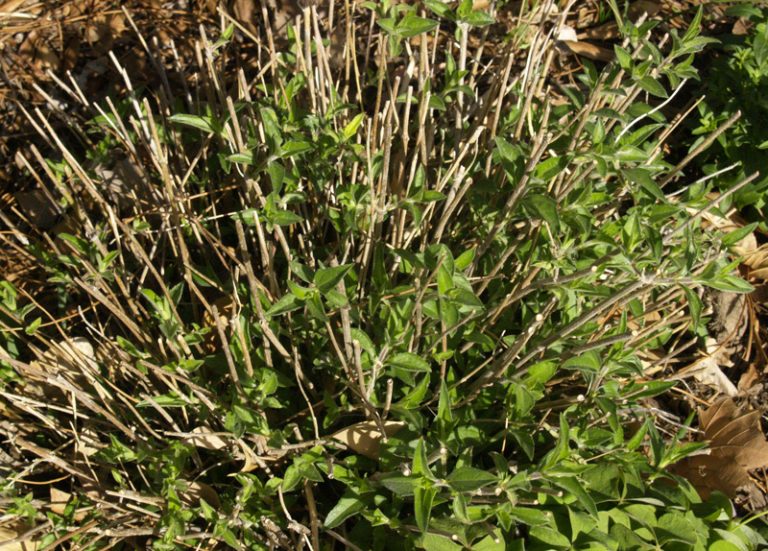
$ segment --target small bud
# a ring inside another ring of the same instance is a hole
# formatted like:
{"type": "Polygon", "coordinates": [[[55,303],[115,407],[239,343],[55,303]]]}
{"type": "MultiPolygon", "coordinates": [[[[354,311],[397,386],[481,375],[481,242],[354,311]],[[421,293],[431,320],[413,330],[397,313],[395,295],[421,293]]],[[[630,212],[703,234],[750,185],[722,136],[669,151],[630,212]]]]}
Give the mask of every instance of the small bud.
{"type": "Polygon", "coordinates": [[[452,540],[454,541],[458,541],[459,539],[459,538],[457,534],[453,534],[451,537],[452,540]]]}
{"type": "Polygon", "coordinates": [[[535,318],[537,322],[539,322],[543,321],[544,318],[542,314],[538,313],[540,314],[536,314],[535,318]]]}
{"type": "Polygon", "coordinates": [[[576,398],[577,402],[584,402],[585,398],[586,397],[582,394],[578,394],[576,398]]]}

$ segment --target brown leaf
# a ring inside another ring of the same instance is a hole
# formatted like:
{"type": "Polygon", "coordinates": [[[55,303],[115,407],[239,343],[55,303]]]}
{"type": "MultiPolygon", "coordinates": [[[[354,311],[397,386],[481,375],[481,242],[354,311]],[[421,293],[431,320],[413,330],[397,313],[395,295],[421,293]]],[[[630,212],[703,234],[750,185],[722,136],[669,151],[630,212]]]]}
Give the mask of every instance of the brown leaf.
{"type": "Polygon", "coordinates": [[[14,540],[23,535],[26,530],[23,526],[19,525],[13,526],[0,526],[0,548],[4,551],[35,551],[38,547],[37,543],[33,541],[24,541],[7,544],[5,542],[14,540]]]}
{"type": "MultiPolygon", "coordinates": [[[[333,434],[332,438],[347,445],[352,450],[360,454],[373,459],[377,459],[379,455],[381,441],[383,436],[377,423],[373,421],[366,421],[352,425],[333,434]]],[[[387,437],[392,436],[405,426],[405,422],[395,421],[383,421],[383,427],[387,437]]]]}
{"type": "Polygon", "coordinates": [[[228,447],[228,444],[226,440],[220,436],[212,432],[209,428],[202,426],[193,429],[191,434],[187,438],[187,442],[192,444],[197,447],[210,450],[219,450],[228,447]]]}
{"type": "Polygon", "coordinates": [[[244,25],[252,32],[256,32],[256,28],[254,24],[256,20],[256,6],[254,0],[235,0],[232,8],[234,16],[244,25]]]}
{"type": "Polygon", "coordinates": [[[751,479],[749,475],[751,471],[768,466],[768,445],[760,425],[760,411],[754,411],[745,413],[740,411],[732,399],[724,397],[706,410],[699,410],[700,427],[704,432],[704,440],[709,441],[708,453],[689,457],[675,465],[674,472],[689,479],[705,500],[715,490],[721,491],[732,499],[745,497],[751,507],[763,507],[766,503],[765,496],[751,479]]]}
{"type": "Polygon", "coordinates": [[[749,365],[748,369],[741,376],[738,383],[738,390],[741,392],[747,392],[758,384],[760,380],[760,375],[754,363],[749,365]]]}
{"type": "MultiPolygon", "coordinates": [[[[72,494],[61,490],[51,485],[49,492],[50,492],[50,499],[48,505],[52,512],[58,515],[65,515],[65,510],[72,498],[72,494]]],[[[78,522],[82,521],[88,514],[87,508],[81,508],[74,511],[73,519],[78,522]]]]}
{"type": "MultiPolygon", "coordinates": [[[[207,327],[211,330],[205,335],[203,345],[204,350],[208,352],[213,353],[220,349],[221,345],[217,330],[217,322],[209,310],[205,310],[203,314],[203,327],[207,327]]],[[[229,320],[235,311],[236,305],[230,296],[224,296],[214,301],[213,305],[217,308],[219,320],[225,327],[229,325],[229,320]]]]}
{"type": "Polygon", "coordinates": [[[613,51],[595,45],[587,42],[577,41],[565,40],[561,42],[574,54],[585,57],[589,59],[606,62],[612,61],[614,57],[613,51]]]}
{"type": "Polygon", "coordinates": [[[46,192],[41,189],[35,189],[30,191],[18,192],[14,194],[14,198],[20,209],[31,225],[44,230],[52,228],[56,223],[59,217],[61,210],[54,202],[46,192]]]}
{"type": "Polygon", "coordinates": [[[197,507],[201,499],[203,499],[216,510],[221,506],[221,502],[217,493],[211,486],[205,483],[197,481],[188,481],[180,480],[178,481],[186,487],[179,490],[178,494],[181,502],[190,507],[197,507]]]}

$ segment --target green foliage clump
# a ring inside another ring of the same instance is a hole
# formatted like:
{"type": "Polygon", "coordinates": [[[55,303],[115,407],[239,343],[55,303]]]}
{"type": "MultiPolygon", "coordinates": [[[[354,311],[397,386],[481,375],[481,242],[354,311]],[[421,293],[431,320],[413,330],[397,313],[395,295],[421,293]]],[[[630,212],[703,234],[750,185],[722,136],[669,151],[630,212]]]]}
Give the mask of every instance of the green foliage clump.
{"type": "Polygon", "coordinates": [[[74,154],[58,138],[59,157],[44,166],[67,226],[26,237],[53,290],[44,302],[3,281],[0,347],[5,400],[22,415],[38,415],[39,433],[19,437],[26,454],[46,453],[66,475],[71,500],[66,511],[34,510],[36,496],[19,497],[21,482],[7,482],[20,516],[52,525],[43,545],[67,536],[82,550],[147,541],[159,550],[183,548],[204,540],[238,549],[406,549],[487,551],[509,549],[754,549],[766,544],[759,533],[737,518],[725,495],[703,504],[692,486],[665,469],[703,445],[685,442],[686,423],[665,423],[648,400],[669,390],[674,382],[649,379],[641,352],[671,343],[680,333],[707,331],[699,291],[704,286],[737,292],[752,290],[735,272],[727,249],[742,235],[700,231],[701,215],[719,206],[707,197],[714,180],[689,181],[662,153],[672,125],[661,108],[669,90],[696,76],[692,57],[710,41],[699,37],[699,20],[662,50],[650,38],[655,22],[621,26],[627,38],[602,70],[589,63],[571,86],[549,87],[547,60],[557,46],[542,29],[521,24],[508,35],[509,51],[491,59],[469,49],[467,38],[494,22],[466,0],[454,10],[442,2],[425,2],[430,11],[384,2],[346,12],[348,36],[371,31],[372,40],[357,40],[335,57],[333,40],[324,40],[322,17],[288,30],[285,49],[267,51],[256,74],[224,78],[231,27],[217,44],[202,44],[206,70],[201,88],[177,98],[164,89],[151,98],[129,93],[119,105],[90,106],[99,112],[77,133],[88,153],[74,154]],[[73,525],[99,527],[71,533],[73,525]]]}
{"type": "Polygon", "coordinates": [[[752,185],[736,194],[734,204],[754,221],[760,223],[763,232],[768,228],[765,224],[766,214],[765,191],[768,187],[768,180],[764,168],[768,160],[768,53],[768,10],[748,4],[730,7],[727,14],[741,17],[748,29],[742,36],[727,35],[712,53],[704,66],[704,76],[700,88],[704,98],[698,106],[699,119],[691,134],[700,137],[690,145],[692,149],[700,144],[719,128],[723,129],[713,147],[699,158],[699,163],[706,174],[736,164],[729,178],[724,180],[722,187],[726,188],[737,179],[755,171],[761,171],[762,177],[752,185]]]}

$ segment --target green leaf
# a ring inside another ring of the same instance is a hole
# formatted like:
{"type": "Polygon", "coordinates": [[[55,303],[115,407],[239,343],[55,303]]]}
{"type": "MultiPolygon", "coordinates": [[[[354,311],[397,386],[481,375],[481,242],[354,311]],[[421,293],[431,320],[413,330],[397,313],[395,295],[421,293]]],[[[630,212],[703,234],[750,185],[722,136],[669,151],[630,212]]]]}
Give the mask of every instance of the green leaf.
{"type": "Polygon", "coordinates": [[[650,420],[646,420],[643,424],[627,443],[626,446],[628,450],[632,451],[638,448],[643,442],[648,431],[650,420]]]}
{"type": "Polygon", "coordinates": [[[651,177],[649,170],[642,168],[627,168],[622,170],[625,176],[628,180],[641,186],[642,189],[647,192],[650,197],[664,202],[666,201],[666,197],[661,189],[655,181],[651,177]]]}
{"type": "Polygon", "coordinates": [[[425,488],[420,485],[415,488],[414,495],[414,510],[417,527],[423,532],[426,531],[429,525],[429,522],[434,499],[437,493],[436,489],[432,487],[425,488]]]}
{"type": "Polygon", "coordinates": [[[422,539],[421,546],[427,551],[461,551],[463,547],[455,543],[449,538],[442,535],[431,533],[426,533],[422,539]]]}
{"type": "Polygon", "coordinates": [[[454,288],[454,284],[452,274],[448,270],[445,265],[441,265],[438,269],[437,273],[437,277],[438,291],[442,296],[446,296],[450,290],[454,288]]]}
{"type": "Polygon", "coordinates": [[[527,207],[534,211],[537,216],[547,222],[554,233],[559,230],[559,220],[557,204],[555,200],[548,195],[540,194],[531,194],[525,197],[524,201],[527,207]]]}
{"type": "Polygon", "coordinates": [[[493,24],[495,22],[495,18],[489,14],[489,13],[479,9],[474,9],[473,2],[472,0],[462,0],[456,12],[458,20],[473,26],[485,26],[493,24]]]}
{"type": "Polygon", "coordinates": [[[726,275],[721,275],[714,279],[702,281],[703,284],[718,290],[739,293],[750,293],[754,291],[754,287],[749,283],[740,277],[728,274],[726,275]]]}
{"type": "MultiPolygon", "coordinates": [[[[441,383],[438,406],[437,420],[441,428],[441,432],[447,432],[448,428],[453,421],[452,406],[448,386],[444,379],[441,383]]],[[[441,436],[447,437],[447,434],[441,436]]]]}
{"type": "Polygon", "coordinates": [[[276,225],[281,226],[285,226],[295,224],[304,220],[300,215],[288,210],[277,210],[269,217],[269,221],[276,225]]]}
{"type": "Polygon", "coordinates": [[[419,35],[434,30],[438,25],[437,21],[430,19],[417,16],[410,13],[397,23],[395,30],[396,34],[402,37],[407,38],[419,35]]]}
{"type": "Polygon", "coordinates": [[[622,69],[627,70],[631,69],[632,65],[632,61],[631,56],[627,50],[620,46],[614,44],[614,51],[616,55],[616,58],[619,64],[622,69]]]}
{"type": "Polygon", "coordinates": [[[376,353],[376,348],[369,336],[365,332],[358,328],[351,328],[350,332],[352,339],[358,341],[362,350],[369,354],[370,358],[375,358],[377,354],[376,353]]]}
{"type": "Polygon", "coordinates": [[[419,407],[424,399],[429,388],[430,379],[429,375],[425,375],[421,380],[398,404],[398,406],[408,409],[413,409],[419,407]]]}
{"type": "Polygon", "coordinates": [[[421,195],[421,200],[424,202],[430,202],[441,201],[447,198],[443,193],[433,190],[424,190],[421,195]]]}
{"type": "Polygon", "coordinates": [[[436,15],[441,18],[450,18],[453,14],[450,6],[442,0],[424,0],[424,5],[431,11],[436,15]]]}
{"type": "Polygon", "coordinates": [[[722,243],[725,247],[729,247],[734,245],[750,234],[758,227],[759,223],[755,222],[728,233],[722,239],[722,243]]]}
{"type": "Polygon", "coordinates": [[[414,475],[418,475],[426,477],[431,477],[433,476],[430,468],[426,452],[426,446],[423,438],[420,438],[417,442],[413,458],[413,466],[412,471],[414,475]]]}
{"type": "Polygon", "coordinates": [[[550,180],[560,173],[565,166],[566,162],[563,157],[555,156],[556,157],[551,157],[539,163],[536,167],[534,173],[536,177],[546,181],[550,180]]]}
{"type": "Polygon", "coordinates": [[[280,192],[285,175],[285,168],[281,163],[277,162],[273,162],[269,164],[267,169],[269,174],[272,186],[272,190],[277,193],[280,192]]]}
{"type": "Polygon", "coordinates": [[[570,453],[569,438],[570,440],[570,429],[565,412],[560,414],[560,423],[558,439],[554,448],[546,456],[542,470],[545,471],[555,466],[562,460],[568,457],[570,453]]]}
{"type": "Polygon", "coordinates": [[[700,323],[702,307],[702,302],[698,295],[693,290],[686,286],[681,286],[683,289],[686,296],[686,300],[693,323],[694,328],[698,327],[700,323]]]}
{"type": "Polygon", "coordinates": [[[414,491],[418,480],[416,477],[406,476],[398,473],[382,477],[380,481],[381,485],[399,497],[405,497],[414,495],[414,491]]]}
{"type": "Polygon", "coordinates": [[[365,508],[365,506],[360,497],[348,491],[328,513],[323,524],[327,528],[331,529],[336,527],[365,508]]]}
{"type": "Polygon", "coordinates": [[[498,529],[493,531],[493,533],[487,536],[478,542],[474,543],[471,548],[472,551],[504,551],[507,549],[504,537],[502,531],[498,529]]]}
{"type": "Polygon", "coordinates": [[[465,251],[455,259],[454,265],[455,269],[459,271],[463,271],[469,267],[473,261],[475,257],[476,252],[476,248],[472,248],[465,251]]]}
{"type": "Polygon", "coordinates": [[[181,407],[189,405],[189,401],[181,398],[173,392],[168,394],[158,395],[152,397],[152,401],[144,400],[139,401],[135,406],[139,408],[154,407],[153,402],[161,407],[181,407]]]}
{"type": "Polygon", "coordinates": [[[624,145],[622,148],[614,153],[614,157],[618,160],[624,162],[640,162],[648,160],[648,154],[640,148],[629,145],[624,145]]]}
{"type": "Polygon", "coordinates": [[[363,121],[365,117],[365,113],[359,113],[346,125],[342,131],[342,134],[344,141],[350,140],[357,132],[363,121]]]}
{"type": "Polygon", "coordinates": [[[562,488],[575,497],[593,517],[597,517],[597,508],[595,502],[585,489],[581,482],[580,482],[574,477],[567,477],[549,478],[553,483],[562,488]]]}
{"type": "Polygon", "coordinates": [[[268,316],[275,316],[301,308],[303,303],[296,296],[291,293],[288,293],[282,297],[268,309],[265,313],[268,316]]]}
{"type": "Polygon", "coordinates": [[[347,264],[339,266],[319,269],[315,274],[313,280],[314,285],[319,289],[321,293],[325,293],[334,288],[343,278],[351,268],[353,264],[347,264]]]}
{"type": "Polygon", "coordinates": [[[388,365],[412,372],[431,372],[431,365],[425,360],[415,354],[407,352],[403,352],[394,355],[387,360],[388,365]]]}
{"type": "Polygon", "coordinates": [[[543,510],[535,508],[521,507],[512,507],[506,510],[514,520],[526,525],[531,526],[548,525],[551,521],[551,517],[546,514],[543,510]]]}
{"type": "Polygon", "coordinates": [[[285,158],[295,156],[308,151],[312,150],[314,146],[310,142],[302,141],[287,141],[282,145],[281,150],[281,157],[285,158]]]}
{"type": "Polygon", "coordinates": [[[496,476],[488,472],[473,467],[465,466],[456,469],[448,476],[447,481],[451,488],[458,492],[470,492],[499,481],[496,476]]]}
{"type": "Polygon", "coordinates": [[[650,76],[645,76],[637,81],[637,85],[642,89],[647,92],[655,96],[664,98],[668,97],[667,91],[661,83],[656,79],[650,76]]]}
{"type": "Polygon", "coordinates": [[[527,381],[536,385],[543,385],[551,379],[558,370],[557,362],[548,360],[531,365],[528,369],[526,380],[527,381]]]}
{"type": "Polygon", "coordinates": [[[570,549],[571,545],[569,540],[567,537],[556,530],[545,526],[533,526],[530,531],[530,536],[546,544],[551,547],[566,549],[570,549]]]}
{"type": "Polygon", "coordinates": [[[187,114],[175,114],[170,117],[169,120],[174,123],[192,127],[209,133],[214,133],[214,128],[210,118],[187,114]]]}

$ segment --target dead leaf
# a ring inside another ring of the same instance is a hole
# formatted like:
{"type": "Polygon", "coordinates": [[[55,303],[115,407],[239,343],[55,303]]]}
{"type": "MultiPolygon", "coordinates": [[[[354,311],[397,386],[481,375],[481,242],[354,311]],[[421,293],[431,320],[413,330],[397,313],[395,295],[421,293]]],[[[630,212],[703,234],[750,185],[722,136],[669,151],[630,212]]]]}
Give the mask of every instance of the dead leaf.
{"type": "MultiPolygon", "coordinates": [[[[743,346],[742,338],[746,333],[749,321],[747,300],[744,294],[720,291],[713,291],[711,297],[708,301],[711,305],[713,312],[710,331],[715,341],[718,355],[717,359],[722,363],[730,360],[731,356],[743,346]]],[[[711,355],[715,352],[707,352],[711,355]]]]}
{"type": "Polygon", "coordinates": [[[751,363],[748,368],[741,376],[738,383],[738,390],[745,393],[751,390],[758,385],[760,378],[759,373],[754,363],[751,363]]]}
{"type": "MultiPolygon", "coordinates": [[[[384,435],[380,432],[379,425],[373,421],[366,421],[352,425],[333,434],[332,438],[344,444],[357,453],[373,459],[377,459],[379,455],[380,445],[384,435]]],[[[384,421],[382,422],[386,437],[393,436],[407,424],[399,421],[384,421]]]]}
{"type": "Polygon", "coordinates": [[[228,442],[220,436],[214,433],[207,427],[201,426],[193,429],[191,433],[187,438],[187,442],[192,444],[197,447],[210,450],[218,450],[226,448],[229,446],[228,442]]]}
{"type": "Polygon", "coordinates": [[[87,457],[91,457],[100,451],[101,447],[100,444],[97,448],[99,441],[97,433],[93,430],[89,428],[83,428],[78,436],[76,447],[77,452],[87,457]]]}
{"type": "Polygon", "coordinates": [[[12,526],[4,526],[0,527],[0,548],[3,551],[35,551],[38,547],[36,542],[32,541],[14,542],[15,543],[6,544],[3,542],[11,541],[23,535],[27,531],[25,527],[18,525],[12,526]]]}
{"type": "Polygon", "coordinates": [[[43,354],[37,363],[43,368],[52,373],[56,373],[62,370],[78,373],[84,373],[89,374],[98,371],[98,365],[94,348],[92,344],[85,338],[81,337],[74,337],[57,343],[43,354]]]}
{"type": "Polygon", "coordinates": [[[705,356],[677,372],[676,377],[681,378],[692,377],[697,381],[714,389],[720,394],[732,397],[739,395],[738,389],[722,370],[722,366],[732,367],[733,363],[730,359],[730,354],[715,338],[706,338],[705,356]]]}
{"type": "MultiPolygon", "coordinates": [[[[220,349],[221,345],[220,339],[217,330],[217,323],[212,314],[209,310],[204,310],[203,316],[202,325],[211,329],[205,336],[202,346],[206,352],[213,353],[220,349]]],[[[213,305],[217,307],[219,319],[225,327],[229,325],[229,318],[233,315],[236,305],[230,296],[224,296],[214,301],[213,305]]]]}
{"type": "Polygon", "coordinates": [[[41,229],[46,230],[52,228],[56,223],[62,210],[49,197],[42,189],[35,189],[30,191],[18,192],[14,194],[14,198],[20,209],[31,225],[41,229]]]}
{"type": "Polygon", "coordinates": [[[692,372],[694,378],[699,382],[715,389],[720,393],[730,397],[734,397],[738,395],[738,389],[729,378],[725,375],[720,367],[713,357],[709,356],[700,361],[696,370],[692,372]]]}
{"type": "Polygon", "coordinates": [[[178,493],[181,502],[190,507],[197,507],[201,499],[205,500],[211,506],[216,509],[220,508],[221,504],[218,494],[211,486],[203,482],[178,480],[185,487],[179,490],[178,493]]]}
{"type": "Polygon", "coordinates": [[[561,41],[571,52],[577,55],[585,57],[589,59],[605,62],[609,62],[613,60],[614,54],[612,50],[606,49],[587,42],[566,40],[561,41]]]}
{"type": "Polygon", "coordinates": [[[576,32],[571,26],[563,25],[559,30],[557,36],[557,40],[562,41],[578,41],[578,38],[576,32]]]}
{"type": "MultiPolygon", "coordinates": [[[[73,496],[69,493],[61,490],[51,485],[50,490],[50,499],[48,505],[52,512],[58,515],[64,515],[66,508],[73,496]]],[[[88,512],[86,508],[81,508],[74,511],[73,519],[78,522],[82,521],[87,516],[88,512]]]]}
{"type": "Polygon", "coordinates": [[[254,0],[235,0],[232,9],[235,17],[240,22],[251,32],[258,32],[255,25],[256,17],[256,6],[254,0]]]}
{"type": "Polygon", "coordinates": [[[750,21],[744,17],[737,19],[732,28],[731,33],[736,36],[743,36],[748,34],[750,30],[751,26],[750,21]]]}
{"type": "Polygon", "coordinates": [[[710,442],[706,453],[689,457],[674,466],[674,472],[685,477],[693,484],[704,500],[716,489],[752,508],[758,508],[766,506],[766,497],[750,477],[750,472],[768,466],[768,445],[760,425],[760,411],[741,412],[731,398],[723,398],[707,409],[699,411],[700,428],[704,431],[703,440],[710,442]]]}
{"type": "Polygon", "coordinates": [[[48,504],[52,512],[58,515],[63,515],[64,511],[72,496],[68,493],[51,486],[50,489],[50,499],[48,504]]]}

